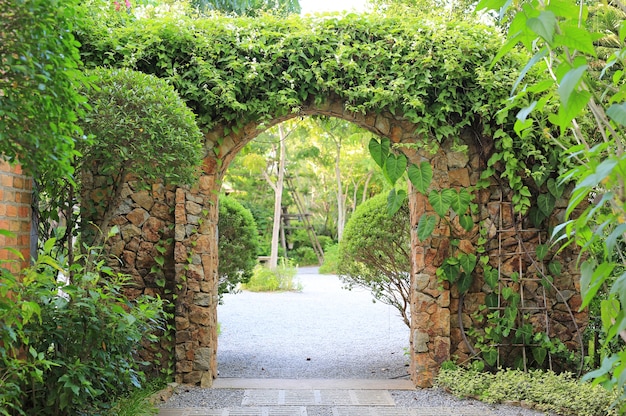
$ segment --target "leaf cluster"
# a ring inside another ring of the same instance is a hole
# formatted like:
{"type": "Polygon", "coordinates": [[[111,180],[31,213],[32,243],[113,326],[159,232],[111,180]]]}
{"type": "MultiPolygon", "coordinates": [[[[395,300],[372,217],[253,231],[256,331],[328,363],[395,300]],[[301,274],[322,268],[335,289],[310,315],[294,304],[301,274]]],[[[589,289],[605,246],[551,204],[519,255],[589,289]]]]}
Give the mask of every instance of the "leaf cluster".
{"type": "Polygon", "coordinates": [[[24,168],[32,174],[54,178],[71,176],[73,172],[72,160],[77,155],[74,149],[74,140],[81,134],[76,120],[83,115],[85,99],[78,93],[78,87],[85,81],[80,69],[79,45],[72,32],[77,19],[77,1],[43,0],[0,0],[0,74],[0,154],[14,162],[18,159],[24,168]]]}
{"type": "MultiPolygon", "coordinates": [[[[60,273],[68,277],[70,269],[50,256],[48,251],[41,254],[34,265],[21,271],[19,277],[0,267],[0,415],[40,414],[45,415],[70,415],[88,411],[100,411],[108,408],[112,398],[140,386],[145,378],[141,369],[143,363],[136,360],[135,355],[143,343],[156,341],[155,336],[147,335],[161,326],[163,302],[156,298],[141,297],[131,302],[122,292],[129,284],[129,277],[113,273],[99,258],[82,266],[79,261],[71,267],[73,280],[68,283],[58,279],[60,273]]],[[[46,250],[52,250],[55,241],[46,242],[46,250]]]]}

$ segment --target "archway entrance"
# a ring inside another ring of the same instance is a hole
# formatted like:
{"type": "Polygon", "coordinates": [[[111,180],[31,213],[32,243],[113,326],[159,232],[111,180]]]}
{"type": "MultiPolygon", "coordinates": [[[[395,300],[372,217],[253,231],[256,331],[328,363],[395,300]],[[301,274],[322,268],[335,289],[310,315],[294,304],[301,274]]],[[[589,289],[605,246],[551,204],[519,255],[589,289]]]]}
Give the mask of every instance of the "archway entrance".
{"type": "MultiPolygon", "coordinates": [[[[137,292],[166,293],[151,271],[156,257],[165,252],[165,287],[175,293],[168,296],[175,304],[175,342],[173,346],[177,381],[209,386],[217,375],[217,198],[224,173],[236,154],[261,131],[291,118],[318,114],[347,120],[389,140],[412,164],[433,172],[427,188],[408,189],[411,218],[411,328],[409,340],[412,381],[419,386],[431,386],[440,364],[455,352],[465,353],[459,322],[471,323],[471,315],[457,311],[486,302],[482,275],[472,281],[469,294],[461,303],[458,291],[439,281],[436,271],[453,248],[471,260],[479,241],[486,251],[497,248],[504,231],[517,235],[511,207],[537,198],[529,192],[545,192],[545,185],[529,185],[524,195],[507,187],[533,181],[526,173],[536,161],[525,161],[512,139],[516,112],[498,114],[520,67],[514,56],[502,58],[495,68],[488,68],[501,42],[491,28],[455,22],[454,26],[418,20],[349,15],[342,18],[276,20],[270,17],[255,20],[219,18],[203,20],[188,19],[128,22],[102,38],[101,33],[83,34],[80,40],[89,65],[121,65],[169,79],[196,114],[206,139],[203,172],[196,187],[168,190],[156,185],[150,193],[127,191],[128,207],[140,206],[148,217],[155,216],[160,221],[144,222],[140,230],[123,211],[116,220],[123,234],[111,242],[124,257],[123,271],[136,275],[143,286],[137,292]],[[441,204],[434,208],[426,194],[448,189],[460,196],[462,189],[477,191],[470,195],[480,206],[469,215],[453,212],[441,204]],[[487,169],[486,161],[494,154],[519,161],[499,178],[504,166],[495,162],[487,169]],[[166,237],[159,247],[152,237],[166,237]],[[163,230],[149,228],[165,222],[163,230]],[[479,220],[487,232],[480,235],[479,220]]],[[[521,271],[536,270],[536,260],[526,261],[532,249],[486,259],[504,273],[512,274],[515,266],[521,271]]],[[[574,293],[575,270],[564,270],[559,279],[574,293]]],[[[546,212],[533,234],[546,230],[551,212],[546,212]]],[[[541,244],[536,236],[529,238],[530,245],[541,244]]],[[[539,144],[532,151],[542,152],[539,144]]]]}

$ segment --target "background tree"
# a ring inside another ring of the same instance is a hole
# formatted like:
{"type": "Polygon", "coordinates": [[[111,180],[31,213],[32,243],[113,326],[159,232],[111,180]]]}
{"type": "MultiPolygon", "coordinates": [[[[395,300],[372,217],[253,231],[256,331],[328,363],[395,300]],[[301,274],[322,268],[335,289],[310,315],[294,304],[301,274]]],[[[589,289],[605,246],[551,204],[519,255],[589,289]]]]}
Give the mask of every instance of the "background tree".
{"type": "Polygon", "coordinates": [[[396,308],[406,325],[410,327],[410,283],[409,279],[410,269],[410,223],[407,202],[392,216],[387,215],[387,194],[379,194],[360,205],[347,223],[343,239],[339,244],[339,256],[338,273],[349,289],[358,286],[369,289],[377,300],[396,308]]]}
{"type": "Polygon", "coordinates": [[[239,283],[247,283],[252,275],[254,267],[257,263],[258,247],[259,249],[257,225],[250,211],[242,206],[236,199],[220,194],[219,203],[218,236],[219,273],[219,284],[218,291],[220,295],[233,292],[239,283]]]}
{"type": "Polygon", "coordinates": [[[85,80],[80,70],[79,46],[71,32],[77,20],[77,1],[41,0],[0,0],[0,93],[0,154],[13,163],[18,157],[24,169],[43,181],[47,178],[72,177],[74,171],[72,161],[77,154],[73,142],[81,136],[81,131],[76,122],[83,114],[85,99],[77,92],[85,80]]]}

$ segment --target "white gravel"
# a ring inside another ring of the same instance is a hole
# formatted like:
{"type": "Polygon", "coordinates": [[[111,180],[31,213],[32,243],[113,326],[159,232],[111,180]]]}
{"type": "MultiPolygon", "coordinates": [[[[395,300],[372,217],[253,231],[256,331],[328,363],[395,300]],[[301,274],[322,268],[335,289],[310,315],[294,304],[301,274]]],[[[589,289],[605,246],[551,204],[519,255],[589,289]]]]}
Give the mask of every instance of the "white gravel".
{"type": "MultiPolygon", "coordinates": [[[[409,331],[393,307],[377,302],[373,304],[370,292],[365,290],[343,290],[341,281],[334,275],[319,275],[316,268],[300,268],[297,276],[303,287],[302,292],[262,293],[245,292],[224,296],[223,304],[218,307],[218,320],[221,326],[217,356],[219,377],[238,378],[273,378],[380,379],[408,377],[408,358],[405,353],[409,343],[409,331]]],[[[459,407],[488,410],[497,415],[510,416],[514,415],[529,416],[543,414],[514,406],[490,406],[474,400],[461,400],[437,388],[412,391],[390,391],[398,407],[459,407]]],[[[221,408],[240,406],[244,390],[204,389],[181,385],[170,400],[161,407],[192,407],[221,408]]],[[[316,414],[325,415],[328,409],[310,410],[316,414]]]]}

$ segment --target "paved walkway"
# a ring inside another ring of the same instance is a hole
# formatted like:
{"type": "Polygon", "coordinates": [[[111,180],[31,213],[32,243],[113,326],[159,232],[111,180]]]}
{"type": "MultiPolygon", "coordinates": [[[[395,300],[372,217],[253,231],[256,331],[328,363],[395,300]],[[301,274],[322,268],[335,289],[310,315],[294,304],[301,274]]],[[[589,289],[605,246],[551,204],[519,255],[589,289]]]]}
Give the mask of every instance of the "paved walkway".
{"type": "Polygon", "coordinates": [[[164,408],[160,410],[159,416],[446,416],[450,415],[487,416],[495,414],[481,406],[447,407],[401,407],[396,404],[390,391],[414,390],[415,388],[409,380],[375,380],[371,379],[359,380],[342,379],[338,380],[316,379],[289,380],[285,379],[243,379],[225,378],[216,380],[212,390],[232,389],[241,392],[240,405],[222,408],[201,407],[185,408],[164,408]]]}

